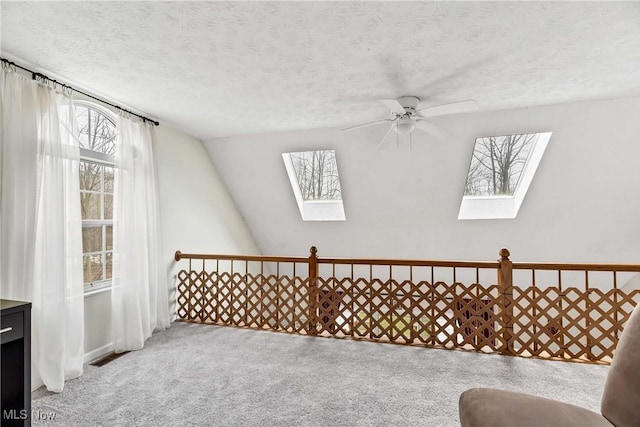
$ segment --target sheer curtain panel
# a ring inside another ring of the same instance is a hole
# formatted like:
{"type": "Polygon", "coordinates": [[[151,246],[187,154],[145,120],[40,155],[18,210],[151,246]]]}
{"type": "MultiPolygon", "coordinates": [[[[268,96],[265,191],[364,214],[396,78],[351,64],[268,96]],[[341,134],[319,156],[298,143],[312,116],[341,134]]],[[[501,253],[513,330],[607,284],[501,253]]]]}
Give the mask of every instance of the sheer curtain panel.
{"type": "Polygon", "coordinates": [[[152,147],[153,131],[150,126],[123,113],[118,116],[118,135],[114,197],[114,253],[112,307],[114,347],[116,352],[140,349],[154,330],[168,328],[170,321],[166,272],[161,263],[161,235],[156,170],[152,147]]]}
{"type": "Polygon", "coordinates": [[[36,84],[13,72],[10,67],[3,63],[0,85],[1,97],[1,143],[0,216],[0,296],[5,299],[13,299],[30,301],[33,293],[33,282],[35,247],[36,218],[38,145],[37,126],[36,84]]]}
{"type": "Polygon", "coordinates": [[[79,148],[72,134],[74,117],[70,93],[63,93],[48,81],[26,79],[4,64],[0,81],[1,93],[2,128],[0,209],[2,214],[0,222],[0,291],[2,298],[32,301],[32,386],[44,384],[48,390],[58,392],[63,390],[65,380],[82,375],[84,327],[84,300],[82,270],[82,250],[79,190],[79,148]]]}

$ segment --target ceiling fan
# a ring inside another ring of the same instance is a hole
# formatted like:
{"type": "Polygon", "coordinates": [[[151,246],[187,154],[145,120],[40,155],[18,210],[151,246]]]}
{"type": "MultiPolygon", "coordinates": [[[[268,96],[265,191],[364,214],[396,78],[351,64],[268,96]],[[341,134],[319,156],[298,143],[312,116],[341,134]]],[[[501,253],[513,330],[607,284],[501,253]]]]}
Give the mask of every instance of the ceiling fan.
{"type": "Polygon", "coordinates": [[[378,145],[379,148],[391,131],[395,130],[398,135],[410,135],[416,128],[421,130],[438,138],[444,138],[451,133],[443,128],[434,124],[427,120],[430,117],[474,111],[478,109],[478,103],[474,100],[468,100],[428,107],[421,107],[419,98],[415,96],[403,96],[396,99],[380,99],[379,101],[389,108],[392,116],[391,118],[378,120],[342,129],[344,131],[352,130],[382,123],[389,123],[390,126],[378,145]]]}

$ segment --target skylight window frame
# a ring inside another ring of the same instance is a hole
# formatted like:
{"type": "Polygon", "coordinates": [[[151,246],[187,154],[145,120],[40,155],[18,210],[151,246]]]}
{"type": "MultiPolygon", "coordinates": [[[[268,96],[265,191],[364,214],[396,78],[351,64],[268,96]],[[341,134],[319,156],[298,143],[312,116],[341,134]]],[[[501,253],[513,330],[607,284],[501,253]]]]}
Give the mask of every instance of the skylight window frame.
{"type": "MultiPolygon", "coordinates": [[[[552,137],[552,131],[547,132],[537,132],[521,133],[520,135],[536,134],[536,138],[523,166],[512,194],[470,195],[463,194],[458,216],[458,220],[495,219],[515,219],[537,171],[541,160],[552,137]]],[[[465,187],[478,141],[483,137],[478,137],[475,141],[465,181],[465,187]]],[[[502,136],[519,135],[517,134],[508,134],[502,136]]]]}
{"type": "Polygon", "coordinates": [[[282,153],[282,157],[284,162],[286,171],[303,221],[345,221],[346,218],[342,196],[342,186],[340,179],[337,158],[333,149],[319,149],[312,150],[289,152],[282,153]],[[333,158],[335,161],[335,169],[340,190],[340,199],[304,199],[300,184],[300,179],[292,160],[291,154],[310,152],[318,152],[320,151],[331,151],[334,153],[333,158]]]}

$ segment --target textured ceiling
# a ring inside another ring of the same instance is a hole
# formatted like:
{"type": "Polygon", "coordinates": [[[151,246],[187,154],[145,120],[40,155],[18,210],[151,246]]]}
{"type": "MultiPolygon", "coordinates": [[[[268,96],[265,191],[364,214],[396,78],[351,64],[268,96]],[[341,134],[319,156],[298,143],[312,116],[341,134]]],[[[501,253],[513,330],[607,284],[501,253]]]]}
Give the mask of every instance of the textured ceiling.
{"type": "Polygon", "coordinates": [[[385,117],[387,110],[376,102],[376,98],[415,94],[431,105],[474,98],[484,111],[589,99],[640,95],[640,3],[436,2],[123,2],[1,2],[2,55],[23,60],[204,139],[243,134],[350,125],[385,117]]]}

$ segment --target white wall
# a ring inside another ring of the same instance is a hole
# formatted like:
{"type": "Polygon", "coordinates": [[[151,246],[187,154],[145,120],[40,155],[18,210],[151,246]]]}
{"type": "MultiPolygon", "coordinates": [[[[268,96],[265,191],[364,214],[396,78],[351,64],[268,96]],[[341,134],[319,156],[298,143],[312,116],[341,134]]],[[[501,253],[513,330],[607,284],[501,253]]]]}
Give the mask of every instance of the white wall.
{"type": "Polygon", "coordinates": [[[173,257],[176,250],[186,253],[210,253],[259,254],[260,250],[256,244],[250,231],[213,165],[201,141],[160,125],[157,129],[155,150],[159,179],[164,251],[170,278],[178,271],[180,265],[185,266],[186,260],[176,265],[173,257]]]}
{"type": "MultiPolygon", "coordinates": [[[[186,265],[186,260],[176,264],[173,257],[176,250],[194,253],[228,253],[259,254],[260,252],[249,230],[217,173],[201,141],[160,124],[156,129],[154,152],[157,163],[163,237],[164,259],[170,281],[170,288],[175,288],[174,277],[178,269],[186,265]]],[[[85,348],[86,360],[93,359],[111,350],[111,335],[110,290],[85,296],[85,348]]],[[[171,292],[173,301],[176,296],[171,292]]]]}
{"type": "Polygon", "coordinates": [[[111,289],[104,289],[97,292],[85,295],[85,300],[84,308],[85,312],[84,323],[84,344],[85,354],[84,359],[85,363],[93,360],[113,350],[113,346],[111,324],[111,289]]]}
{"type": "Polygon", "coordinates": [[[306,255],[310,245],[317,245],[320,256],[495,260],[501,247],[509,247],[514,261],[600,262],[640,263],[640,98],[625,98],[435,118],[435,122],[453,131],[454,137],[440,141],[414,131],[412,152],[403,141],[397,149],[394,138],[378,151],[376,147],[385,127],[355,130],[345,133],[329,129],[232,137],[204,142],[212,159],[265,254],[306,255]],[[458,220],[457,216],[475,138],[482,136],[551,131],[553,135],[516,220],[458,220]],[[281,158],[281,152],[333,147],[336,151],[347,220],[343,222],[302,222],[281,158]]]}

